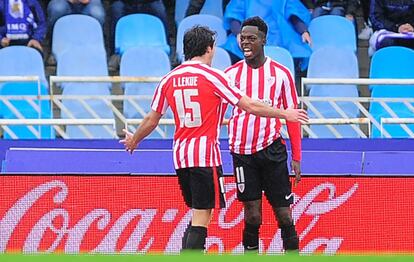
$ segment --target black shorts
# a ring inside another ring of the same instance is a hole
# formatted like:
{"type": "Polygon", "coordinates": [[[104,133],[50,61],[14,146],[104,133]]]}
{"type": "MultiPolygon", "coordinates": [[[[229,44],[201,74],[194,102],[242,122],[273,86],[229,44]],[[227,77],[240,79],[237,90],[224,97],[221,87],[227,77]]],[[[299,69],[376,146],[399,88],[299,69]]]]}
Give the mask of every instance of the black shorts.
{"type": "Polygon", "coordinates": [[[287,164],[287,153],[285,145],[281,138],[279,138],[266,148],[260,151],[250,155],[241,155],[232,153],[233,159],[234,174],[237,185],[237,196],[239,200],[243,202],[261,199],[263,190],[271,205],[275,207],[286,207],[293,203],[293,195],[291,191],[291,183],[289,177],[289,172],[287,164]]]}
{"type": "Polygon", "coordinates": [[[176,170],[182,194],[185,202],[188,207],[196,209],[211,209],[215,207],[216,193],[214,179],[217,179],[217,184],[219,188],[220,204],[219,203],[220,208],[225,208],[224,187],[224,180],[222,168],[221,166],[217,167],[195,167],[179,169],[176,170]],[[217,177],[214,176],[214,168],[216,171],[217,177]]]}

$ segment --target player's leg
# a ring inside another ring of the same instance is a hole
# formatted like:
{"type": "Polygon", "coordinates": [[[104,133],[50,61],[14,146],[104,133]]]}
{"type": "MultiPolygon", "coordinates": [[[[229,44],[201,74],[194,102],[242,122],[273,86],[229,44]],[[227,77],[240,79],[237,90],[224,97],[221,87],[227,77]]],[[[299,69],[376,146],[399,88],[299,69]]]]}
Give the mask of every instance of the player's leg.
{"type": "Polygon", "coordinates": [[[265,174],[264,179],[264,189],[266,197],[271,205],[276,219],[281,230],[281,234],[283,243],[284,251],[299,250],[299,242],[291,212],[290,206],[293,202],[293,195],[291,191],[291,184],[289,178],[289,172],[287,164],[287,155],[285,143],[280,139],[278,139],[270,146],[263,151],[263,174],[265,174]]]}
{"type": "Polygon", "coordinates": [[[260,179],[257,168],[255,166],[254,156],[248,155],[244,155],[232,154],[233,158],[234,175],[235,177],[237,188],[237,196],[239,201],[243,202],[244,208],[244,221],[243,238],[242,240],[245,251],[250,251],[252,250],[257,251],[259,248],[259,231],[262,221],[262,189],[260,179]]]}
{"type": "Polygon", "coordinates": [[[243,202],[244,208],[244,219],[243,240],[242,238],[244,249],[247,251],[258,250],[259,246],[259,230],[262,223],[262,200],[261,199],[257,200],[243,202]]]}
{"type": "MultiPolygon", "coordinates": [[[[212,213],[215,203],[215,196],[213,168],[188,168],[187,176],[182,174],[183,173],[177,171],[182,192],[187,206],[191,207],[193,212],[192,216],[191,225],[188,229],[187,234],[183,234],[187,237],[183,240],[183,249],[200,250],[204,250],[207,233],[207,228],[210,222],[212,213]]],[[[224,201],[224,197],[222,195],[220,200],[224,201]]]]}
{"type": "Polygon", "coordinates": [[[283,244],[285,251],[297,251],[299,248],[299,240],[294,224],[290,207],[273,207],[273,210],[275,215],[278,222],[279,228],[281,229],[281,233],[283,244]]]}

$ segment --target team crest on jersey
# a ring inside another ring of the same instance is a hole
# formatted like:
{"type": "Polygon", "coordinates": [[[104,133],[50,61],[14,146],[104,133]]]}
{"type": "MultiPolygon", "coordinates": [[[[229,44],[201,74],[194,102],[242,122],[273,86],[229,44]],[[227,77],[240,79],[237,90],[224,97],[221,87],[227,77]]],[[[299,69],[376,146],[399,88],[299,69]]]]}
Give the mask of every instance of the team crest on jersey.
{"type": "Polygon", "coordinates": [[[245,183],[244,170],[242,166],[238,167],[237,166],[235,170],[236,172],[236,180],[238,191],[241,193],[243,193],[245,188],[245,183]]]}

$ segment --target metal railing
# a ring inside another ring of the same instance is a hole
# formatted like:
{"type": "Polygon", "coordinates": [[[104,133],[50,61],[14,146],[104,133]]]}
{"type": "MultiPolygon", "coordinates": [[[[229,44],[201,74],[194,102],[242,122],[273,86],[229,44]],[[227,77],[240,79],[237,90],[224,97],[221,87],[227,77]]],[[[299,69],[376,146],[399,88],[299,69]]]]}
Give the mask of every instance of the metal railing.
{"type": "MultiPolygon", "coordinates": [[[[15,114],[16,119],[0,119],[0,124],[4,132],[10,132],[10,126],[27,125],[33,134],[38,131],[34,126],[49,125],[53,127],[57,135],[63,138],[71,138],[65,131],[65,127],[73,125],[80,126],[81,131],[88,137],[100,138],[88,133],[86,126],[92,125],[99,126],[106,126],[106,130],[115,137],[114,125],[118,131],[125,127],[134,131],[136,125],[141,123],[144,116],[149,110],[140,106],[140,101],[151,100],[152,96],[102,95],[59,95],[51,93],[50,95],[40,95],[41,80],[37,77],[0,77],[0,82],[38,82],[39,96],[12,96],[4,95],[0,96],[0,102],[15,114]],[[44,100],[49,101],[56,112],[65,112],[68,118],[41,119],[39,103],[44,100]],[[76,118],[68,108],[64,105],[63,100],[67,101],[71,100],[76,101],[93,117],[82,119],[76,118]],[[99,101],[108,107],[113,113],[114,118],[100,118],[97,113],[87,103],[92,100],[99,101]],[[39,112],[39,118],[35,119],[26,118],[24,114],[10,101],[19,101],[19,100],[27,102],[35,111],[39,112]],[[135,119],[129,119],[124,116],[122,106],[127,101],[143,116],[135,119]]],[[[366,138],[371,136],[371,131],[373,127],[377,128],[384,137],[391,137],[384,125],[399,125],[406,132],[408,137],[414,137],[413,128],[407,125],[414,123],[414,98],[382,98],[360,97],[356,98],[344,97],[317,97],[301,96],[300,100],[304,107],[313,112],[317,118],[310,119],[309,124],[303,126],[303,134],[308,137],[317,138],[318,136],[312,129],[312,125],[324,125],[334,136],[339,138],[344,137],[336,127],[345,125],[350,126],[359,137],[366,138]],[[321,102],[328,103],[340,117],[330,118],[324,117],[314,105],[321,102]],[[372,103],[379,103],[391,117],[378,118],[369,113],[368,106],[372,103]],[[399,103],[405,105],[412,117],[399,118],[392,108],[392,103],[399,103]],[[342,103],[349,103],[359,110],[359,117],[348,117],[341,107],[342,103]]],[[[118,76],[110,77],[98,77],[50,76],[50,91],[57,84],[70,82],[87,83],[121,83],[144,82],[158,82],[161,78],[153,77],[122,77],[118,76]]],[[[312,84],[384,84],[407,85],[414,84],[414,79],[315,79],[303,78],[301,88],[304,92],[305,85],[312,84]]],[[[160,124],[168,126],[175,124],[173,118],[161,119],[160,124]]],[[[159,127],[156,131],[161,137],[167,137],[172,135],[159,127]]],[[[37,137],[42,137],[37,132],[37,137]]]]}

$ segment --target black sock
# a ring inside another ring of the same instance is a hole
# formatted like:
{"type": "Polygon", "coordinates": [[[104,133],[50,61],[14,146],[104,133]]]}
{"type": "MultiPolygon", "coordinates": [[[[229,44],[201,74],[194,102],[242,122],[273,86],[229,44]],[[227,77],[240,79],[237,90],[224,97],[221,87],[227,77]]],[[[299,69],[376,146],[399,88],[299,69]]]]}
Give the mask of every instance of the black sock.
{"type": "Polygon", "coordinates": [[[205,245],[207,234],[207,229],[206,227],[198,226],[191,226],[188,234],[186,244],[184,248],[185,249],[199,250],[203,250],[205,249],[205,245]]]}
{"type": "Polygon", "coordinates": [[[182,248],[183,250],[186,246],[188,235],[190,231],[191,225],[191,220],[187,226],[186,230],[184,232],[182,240],[182,248]]]}
{"type": "Polygon", "coordinates": [[[299,241],[296,230],[295,231],[295,227],[292,223],[292,225],[286,226],[281,227],[281,234],[283,242],[283,246],[285,250],[285,251],[292,250],[298,250],[299,248],[299,241]]]}
{"type": "Polygon", "coordinates": [[[255,225],[247,223],[245,223],[245,226],[243,232],[243,243],[244,249],[249,251],[252,250],[258,250],[259,246],[259,231],[260,225],[255,225]]]}

